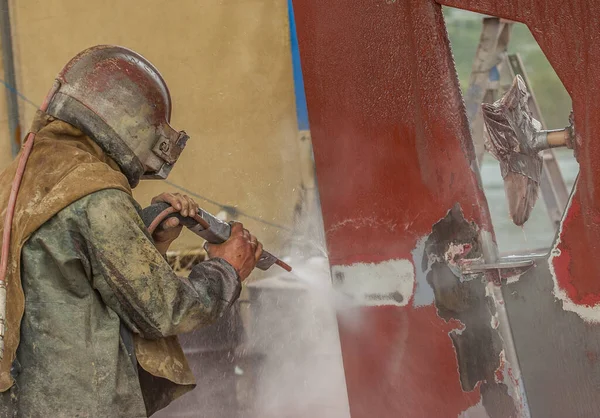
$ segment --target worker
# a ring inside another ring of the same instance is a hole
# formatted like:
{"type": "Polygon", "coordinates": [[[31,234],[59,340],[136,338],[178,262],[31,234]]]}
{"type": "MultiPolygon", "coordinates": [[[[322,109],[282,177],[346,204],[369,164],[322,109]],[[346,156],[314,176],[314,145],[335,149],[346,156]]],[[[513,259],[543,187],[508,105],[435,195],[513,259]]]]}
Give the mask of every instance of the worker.
{"type": "MultiPolygon", "coordinates": [[[[233,224],[231,238],[223,244],[207,246],[208,260],[194,266],[188,278],[178,277],[166,262],[165,253],[182,229],[177,218],[168,218],[151,237],[139,215],[141,209],[130,192],[144,178],[165,179],[183,149],[188,135],[170,128],[171,100],[167,86],[156,68],[139,54],[118,46],[95,46],[80,53],[65,66],[33,123],[34,145],[21,181],[12,227],[6,279],[7,303],[3,357],[0,366],[0,417],[148,417],[194,387],[195,381],[176,336],[212,323],[230,308],[241,292],[241,283],[253,271],[263,247],[240,223],[233,224]]],[[[20,172],[16,160],[0,176],[0,230],[4,229],[11,182],[20,172]]],[[[189,216],[199,208],[191,198],[175,193],[163,193],[151,202],[167,202],[184,216],[189,216]]]]}

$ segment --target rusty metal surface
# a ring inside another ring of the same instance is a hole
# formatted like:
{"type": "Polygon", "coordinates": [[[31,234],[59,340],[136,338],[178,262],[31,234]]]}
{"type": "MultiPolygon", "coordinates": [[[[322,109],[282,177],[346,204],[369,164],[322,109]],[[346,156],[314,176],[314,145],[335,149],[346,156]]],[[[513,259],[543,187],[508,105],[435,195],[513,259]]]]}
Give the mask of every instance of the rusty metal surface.
{"type": "Polygon", "coordinates": [[[592,140],[600,134],[598,82],[600,75],[600,20],[594,12],[599,2],[580,0],[567,3],[556,1],[442,0],[444,4],[526,23],[572,97],[578,134],[576,147],[581,174],[548,262],[543,261],[519,278],[513,278],[500,293],[497,287],[483,294],[478,281],[453,284],[452,262],[469,244],[475,248],[475,239],[454,239],[443,247],[446,264],[437,260],[443,252],[428,253],[433,264],[419,265],[428,243],[444,241],[435,237],[435,226],[458,202],[466,222],[482,236],[491,233],[488,211],[478,183],[465,114],[439,7],[432,1],[351,1],[321,2],[316,0],[294,2],[326,235],[335,282],[342,286],[354,280],[376,292],[382,264],[411,259],[414,269],[413,288],[407,293],[397,292],[392,300],[377,292],[379,304],[365,297],[358,324],[340,314],[339,324],[352,417],[432,417],[479,416],[590,417],[599,415],[595,391],[598,386],[598,323],[600,319],[600,264],[595,261],[600,250],[600,198],[595,195],[600,176],[600,143],[592,140]],[[495,327],[507,329],[508,324],[497,324],[494,306],[510,319],[514,348],[508,337],[500,350],[495,327]],[[525,386],[505,363],[503,353],[517,350],[525,386]],[[492,293],[494,301],[487,309],[480,304],[492,293]],[[437,262],[443,273],[430,276],[437,262]],[[490,326],[476,320],[491,315],[490,326]],[[482,353],[474,351],[478,344],[488,347],[482,353]],[[511,395],[514,405],[502,400],[511,395]],[[497,390],[505,383],[507,393],[497,390]],[[443,289],[456,288],[446,295],[443,289]]]}
{"type": "Polygon", "coordinates": [[[568,1],[475,1],[441,1],[447,5],[505,17],[526,23],[572,98],[577,132],[576,154],[580,167],[580,173],[549,258],[504,291],[518,355],[521,360],[523,375],[533,416],[550,417],[588,417],[600,415],[600,406],[596,396],[600,373],[597,363],[599,345],[600,299],[600,266],[597,255],[600,250],[600,198],[597,193],[600,176],[600,144],[596,139],[600,131],[600,121],[597,117],[600,106],[598,99],[600,72],[600,21],[596,12],[599,3],[591,0],[568,1]]]}
{"type": "Polygon", "coordinates": [[[491,0],[451,1],[444,0],[442,4],[509,18],[526,23],[572,98],[577,132],[577,157],[581,168],[574,197],[562,226],[562,238],[558,248],[562,253],[553,260],[560,285],[574,303],[583,306],[593,306],[600,302],[600,263],[591,262],[589,257],[600,252],[600,197],[595,193],[600,180],[600,143],[594,140],[600,133],[600,122],[597,117],[600,110],[599,91],[600,87],[597,81],[600,77],[600,19],[595,11],[599,2],[592,0],[579,0],[570,2],[533,0],[516,2],[491,0]]]}
{"type": "Polygon", "coordinates": [[[462,99],[450,52],[440,7],[431,1],[379,2],[346,0],[328,4],[314,1],[294,3],[295,7],[318,177],[328,241],[344,241],[347,245],[329,245],[330,261],[335,264],[362,261],[376,262],[398,256],[409,257],[417,239],[431,231],[431,227],[457,202],[463,203],[467,218],[473,219],[486,228],[490,227],[486,203],[472,164],[474,156],[462,99]],[[408,237],[398,240],[399,231],[408,237]],[[372,239],[361,241],[368,232],[372,239]]]}
{"type": "Polygon", "coordinates": [[[476,247],[480,234],[493,238],[487,205],[481,190],[469,128],[439,4],[429,1],[347,1],[323,2],[314,0],[294,2],[326,237],[335,283],[363,307],[349,309],[355,316],[339,313],[339,327],[352,417],[456,417],[463,413],[495,417],[509,416],[511,411],[527,411],[518,395],[518,376],[513,381],[507,377],[511,368],[504,360],[505,347],[499,330],[490,325],[497,316],[481,277],[462,284],[451,268],[455,250],[476,247]],[[442,219],[450,219],[445,242],[432,229],[442,219]],[[445,243],[434,252],[426,249],[426,244],[445,243]],[[442,254],[448,259],[435,261],[442,254]]]}

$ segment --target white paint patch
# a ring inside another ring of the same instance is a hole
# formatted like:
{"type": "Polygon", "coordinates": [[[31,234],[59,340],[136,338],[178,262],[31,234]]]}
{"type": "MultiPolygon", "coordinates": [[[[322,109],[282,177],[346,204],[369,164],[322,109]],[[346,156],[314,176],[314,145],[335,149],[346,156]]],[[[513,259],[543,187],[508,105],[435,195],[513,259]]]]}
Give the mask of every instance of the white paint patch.
{"type": "Polygon", "coordinates": [[[494,288],[490,286],[486,286],[485,291],[485,296],[491,298],[493,298],[495,304],[499,303],[498,302],[495,297],[493,289],[494,288]]]}
{"type": "Polygon", "coordinates": [[[512,284],[518,282],[520,278],[524,273],[523,271],[523,273],[519,273],[512,276],[507,277],[506,279],[506,283],[508,284],[512,284]]]}
{"type": "Polygon", "coordinates": [[[332,266],[332,277],[335,290],[342,293],[351,299],[355,304],[363,306],[406,306],[412,297],[415,286],[415,274],[413,265],[410,260],[401,259],[397,260],[390,260],[379,263],[358,263],[347,266],[332,266]]]}
{"type": "Polygon", "coordinates": [[[495,330],[498,329],[499,325],[498,313],[495,314],[491,316],[490,324],[491,328],[495,330]]]}
{"type": "MultiPolygon", "coordinates": [[[[559,285],[553,263],[554,259],[562,254],[558,247],[560,246],[563,229],[564,217],[560,224],[556,241],[548,259],[549,269],[552,276],[554,287],[553,293],[555,298],[562,301],[564,310],[576,313],[579,316],[585,321],[589,323],[600,323],[600,303],[593,306],[581,305],[572,301],[567,294],[559,285]]],[[[564,213],[567,214],[571,207],[573,197],[576,191],[577,183],[576,183],[564,213]]]]}

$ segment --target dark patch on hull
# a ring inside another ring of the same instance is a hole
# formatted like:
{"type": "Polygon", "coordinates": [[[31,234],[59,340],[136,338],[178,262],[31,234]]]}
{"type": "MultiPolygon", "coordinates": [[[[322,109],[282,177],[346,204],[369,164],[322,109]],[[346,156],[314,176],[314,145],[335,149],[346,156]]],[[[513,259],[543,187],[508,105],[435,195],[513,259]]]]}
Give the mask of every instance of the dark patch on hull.
{"type": "Polygon", "coordinates": [[[502,290],[516,350],[520,363],[521,373],[532,417],[555,418],[585,418],[600,417],[600,403],[598,399],[598,389],[600,385],[600,363],[596,353],[600,353],[600,325],[588,323],[575,313],[563,309],[563,302],[553,296],[554,283],[546,258],[536,259],[536,266],[525,273],[517,282],[505,285],[502,290]]]}
{"type": "Polygon", "coordinates": [[[455,348],[461,384],[464,391],[473,391],[479,384],[487,414],[492,418],[517,417],[517,411],[504,383],[496,383],[495,372],[501,366],[500,355],[503,349],[503,342],[497,330],[491,327],[492,316],[496,313],[493,299],[486,296],[486,280],[483,274],[475,275],[468,281],[462,281],[453,272],[448,264],[459,260],[447,260],[447,254],[452,245],[470,249],[468,258],[477,258],[483,256],[478,240],[479,233],[476,225],[465,220],[460,205],[455,205],[444,218],[434,225],[432,231],[425,244],[422,266],[425,272],[431,263],[427,279],[434,292],[436,308],[439,316],[447,321],[455,320],[464,325],[462,329],[450,332],[450,337],[455,348]]]}

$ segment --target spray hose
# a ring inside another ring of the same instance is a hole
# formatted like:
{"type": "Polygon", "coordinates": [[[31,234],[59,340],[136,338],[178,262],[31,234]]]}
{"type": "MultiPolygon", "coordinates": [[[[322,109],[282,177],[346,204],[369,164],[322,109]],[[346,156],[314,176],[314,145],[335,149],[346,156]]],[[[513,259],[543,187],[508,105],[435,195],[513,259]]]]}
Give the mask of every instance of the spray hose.
{"type": "MultiPolygon", "coordinates": [[[[22,149],[15,176],[12,183],[8,204],[5,215],[0,264],[0,361],[4,356],[4,339],[6,327],[6,321],[7,301],[6,296],[7,292],[6,285],[6,279],[8,264],[13,219],[18,194],[28,159],[32,151],[36,134],[33,132],[29,132],[22,149]]],[[[60,86],[60,82],[56,80],[52,88],[47,95],[40,107],[41,112],[46,111],[52,98],[60,86]]]]}
{"type": "MultiPolygon", "coordinates": [[[[151,235],[161,223],[166,219],[172,217],[177,217],[181,225],[185,226],[190,230],[212,244],[220,244],[226,241],[230,236],[231,232],[231,228],[229,224],[220,220],[202,209],[198,209],[198,212],[189,217],[184,217],[178,213],[176,209],[164,202],[158,202],[142,210],[141,217],[151,235]]],[[[276,265],[291,273],[292,267],[278,258],[264,250],[255,266],[262,270],[268,270],[272,265],[276,265]]]]}

